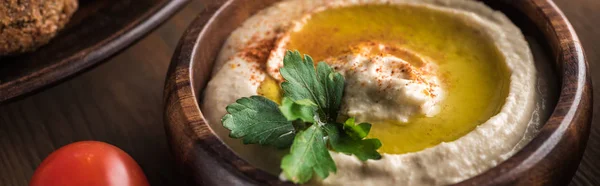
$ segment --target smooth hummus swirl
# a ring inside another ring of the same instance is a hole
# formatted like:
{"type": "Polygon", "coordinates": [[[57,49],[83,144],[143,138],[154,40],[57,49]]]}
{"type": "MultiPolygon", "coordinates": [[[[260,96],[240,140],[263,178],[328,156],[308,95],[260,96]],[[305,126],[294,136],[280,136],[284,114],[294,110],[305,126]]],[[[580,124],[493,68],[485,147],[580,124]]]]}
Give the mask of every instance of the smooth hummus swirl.
{"type": "MultiPolygon", "coordinates": [[[[444,93],[436,73],[437,65],[412,51],[398,46],[391,46],[373,41],[359,43],[355,46],[348,47],[349,54],[324,60],[347,79],[342,102],[342,112],[351,117],[355,117],[357,121],[381,122],[390,121],[399,124],[405,124],[412,116],[421,115],[431,117],[438,113],[440,109],[438,103],[443,99],[444,93]]],[[[271,54],[266,67],[269,75],[281,82],[283,81],[278,69],[283,67],[283,57],[285,53],[289,35],[285,33],[280,40],[271,54]]]]}
{"type": "MultiPolygon", "coordinates": [[[[489,36],[505,61],[510,73],[509,93],[500,112],[464,136],[452,142],[445,142],[417,152],[401,154],[383,154],[382,160],[369,160],[361,163],[356,157],[334,152],[330,152],[339,170],[324,180],[314,180],[312,184],[339,185],[445,185],[459,182],[485,171],[503,161],[517,150],[515,146],[524,138],[535,105],[535,81],[536,73],[531,52],[520,30],[504,15],[493,10],[481,3],[469,0],[334,0],[289,0],[278,3],[259,12],[244,22],[242,26],[232,33],[223,47],[214,67],[212,80],[208,83],[201,107],[203,113],[212,129],[240,156],[252,164],[274,174],[279,174],[279,161],[283,152],[278,152],[272,149],[253,145],[244,145],[239,141],[228,137],[229,131],[220,124],[221,117],[226,114],[225,107],[239,98],[256,95],[260,83],[268,77],[278,78],[276,65],[266,63],[270,55],[283,48],[276,46],[285,38],[282,34],[311,13],[329,8],[368,4],[414,5],[445,12],[458,18],[463,19],[489,36]]],[[[352,115],[367,120],[393,118],[399,120],[408,120],[413,114],[435,115],[436,103],[446,94],[439,85],[439,80],[434,71],[435,67],[425,68],[414,66],[412,62],[400,57],[386,54],[378,55],[366,55],[363,51],[346,56],[337,56],[327,61],[343,73],[351,86],[360,86],[362,83],[351,83],[366,78],[371,79],[380,74],[365,74],[353,76],[349,70],[351,64],[362,64],[366,61],[378,61],[379,66],[386,68],[392,65],[410,65],[404,67],[413,71],[414,77],[405,77],[409,73],[399,74],[394,80],[410,80],[419,79],[412,90],[424,90],[412,96],[416,99],[406,102],[388,103],[408,105],[408,108],[395,108],[398,115],[386,114],[380,115],[367,113],[377,112],[375,107],[366,107],[353,110],[356,106],[372,100],[359,99],[353,100],[345,98],[345,114],[352,115]]],[[[384,96],[396,96],[407,93],[409,89],[399,90],[408,86],[398,86],[400,89],[395,92],[386,92],[384,96]]],[[[345,93],[363,97],[366,91],[350,92],[345,93]]],[[[377,84],[368,89],[381,88],[377,84]]],[[[389,106],[380,104],[381,109],[389,106]]]]}

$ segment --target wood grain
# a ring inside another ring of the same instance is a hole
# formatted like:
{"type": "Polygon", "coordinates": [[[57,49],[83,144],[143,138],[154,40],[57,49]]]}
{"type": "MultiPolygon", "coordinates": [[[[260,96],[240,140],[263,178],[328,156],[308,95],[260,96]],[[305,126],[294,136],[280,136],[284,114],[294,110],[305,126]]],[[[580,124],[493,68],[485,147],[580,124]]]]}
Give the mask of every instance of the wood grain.
{"type": "MultiPolygon", "coordinates": [[[[199,0],[195,0],[183,10],[158,29],[136,44],[94,69],[59,85],[33,95],[0,106],[0,185],[13,186],[26,185],[37,165],[52,151],[71,142],[90,139],[105,141],[118,146],[133,156],[143,168],[152,185],[184,185],[183,178],[173,165],[173,158],[170,154],[163,128],[162,105],[163,84],[171,56],[183,31],[203,8],[199,0]]],[[[600,25],[597,24],[600,19],[600,0],[555,0],[574,26],[584,46],[590,65],[594,87],[599,87],[600,77],[600,45],[600,25]]],[[[583,159],[575,176],[570,183],[574,186],[600,185],[600,121],[594,118],[590,137],[583,159]]],[[[600,114],[598,101],[594,101],[594,115],[600,114]]],[[[596,91],[593,96],[600,99],[600,91],[596,91]]]]}
{"type": "Polygon", "coordinates": [[[579,167],[570,185],[600,185],[600,96],[600,36],[600,26],[598,22],[600,19],[600,1],[596,0],[579,0],[575,1],[565,0],[555,0],[555,2],[563,11],[577,32],[584,47],[590,65],[590,69],[594,91],[595,100],[593,106],[593,120],[587,147],[579,167]]]}

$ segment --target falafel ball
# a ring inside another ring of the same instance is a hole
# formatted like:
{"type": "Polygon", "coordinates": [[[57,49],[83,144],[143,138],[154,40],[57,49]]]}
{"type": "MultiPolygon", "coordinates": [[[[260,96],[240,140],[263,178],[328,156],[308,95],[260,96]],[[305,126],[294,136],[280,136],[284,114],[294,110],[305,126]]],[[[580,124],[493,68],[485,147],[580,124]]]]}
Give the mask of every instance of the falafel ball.
{"type": "Polygon", "coordinates": [[[0,56],[5,55],[11,55],[31,51],[47,43],[55,36],[57,32],[63,28],[76,10],[78,6],[77,0],[2,0],[0,3],[0,56]]]}

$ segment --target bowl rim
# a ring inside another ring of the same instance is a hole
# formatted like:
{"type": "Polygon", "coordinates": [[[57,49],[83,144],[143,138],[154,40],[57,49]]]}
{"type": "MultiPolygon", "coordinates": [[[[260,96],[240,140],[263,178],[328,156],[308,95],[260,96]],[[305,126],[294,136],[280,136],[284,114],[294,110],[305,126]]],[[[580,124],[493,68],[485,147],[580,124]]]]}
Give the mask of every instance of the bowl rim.
{"type": "MultiPolygon", "coordinates": [[[[514,155],[496,166],[476,176],[455,184],[463,186],[470,185],[512,185],[553,184],[568,183],[578,166],[589,135],[592,110],[591,106],[592,100],[591,82],[588,71],[588,64],[581,44],[573,28],[562,12],[551,0],[534,0],[518,1],[504,0],[504,2],[515,3],[518,10],[525,13],[532,20],[542,32],[550,45],[558,67],[557,72],[561,78],[560,93],[557,104],[548,120],[534,139],[514,155]],[[565,176],[563,172],[568,172],[570,176],[565,176]]],[[[189,157],[194,144],[198,143],[205,150],[227,165],[230,171],[240,172],[246,177],[259,183],[268,184],[292,184],[288,182],[281,182],[276,175],[272,175],[251,165],[239,157],[221,141],[210,128],[204,119],[199,106],[199,101],[193,88],[194,64],[198,45],[207,33],[206,25],[210,25],[219,15],[223,14],[225,8],[232,5],[235,0],[212,0],[206,2],[206,9],[190,25],[182,37],[173,56],[167,77],[164,94],[165,112],[165,126],[173,154],[179,163],[188,163],[195,160],[189,157]],[[181,131],[193,129],[193,133],[181,131]]]]}

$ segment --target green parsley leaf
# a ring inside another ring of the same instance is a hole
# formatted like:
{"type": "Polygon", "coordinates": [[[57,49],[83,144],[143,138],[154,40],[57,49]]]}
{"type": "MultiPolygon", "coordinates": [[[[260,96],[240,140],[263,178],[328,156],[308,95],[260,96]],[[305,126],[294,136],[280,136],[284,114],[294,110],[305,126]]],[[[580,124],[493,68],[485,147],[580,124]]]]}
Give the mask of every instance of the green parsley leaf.
{"type": "Polygon", "coordinates": [[[281,86],[285,96],[295,101],[308,99],[317,105],[317,111],[319,119],[324,123],[327,121],[333,121],[337,118],[337,114],[340,107],[343,93],[344,83],[344,79],[342,75],[336,72],[324,62],[319,63],[317,66],[317,70],[315,70],[314,63],[311,57],[305,54],[304,59],[298,51],[287,51],[283,61],[284,65],[280,70],[281,75],[286,81],[281,84],[281,86]]]}
{"type": "Polygon", "coordinates": [[[282,100],[281,104],[280,109],[283,115],[290,121],[294,121],[299,119],[305,122],[314,122],[314,113],[316,104],[309,100],[308,99],[295,101],[291,100],[290,98],[284,97],[282,100]]]}
{"type": "Polygon", "coordinates": [[[230,137],[235,138],[242,138],[244,144],[253,144],[270,145],[279,148],[287,148],[292,144],[295,133],[294,125],[281,113],[276,103],[266,98],[259,96],[250,96],[252,97],[238,99],[235,103],[228,105],[226,109],[229,114],[226,114],[222,119],[223,126],[231,131],[230,133],[230,137]]]}
{"type": "Polygon", "coordinates": [[[356,118],[352,117],[347,119],[344,123],[343,128],[346,134],[355,139],[359,140],[365,138],[368,134],[370,132],[371,124],[367,123],[360,123],[359,125],[355,125],[355,119],[356,118]]]}
{"type": "MultiPolygon", "coordinates": [[[[356,134],[354,130],[363,128],[358,126],[354,127],[344,127],[345,124],[337,123],[329,123],[324,126],[324,128],[329,138],[329,143],[335,151],[351,155],[354,155],[362,161],[365,161],[369,159],[374,159],[376,160],[381,159],[381,155],[377,151],[381,146],[381,142],[377,139],[370,139],[356,138],[347,134],[356,134]],[[354,132],[347,132],[352,131],[354,132]]],[[[363,126],[369,125],[370,129],[370,124],[363,123],[363,126]]]]}
{"type": "Polygon", "coordinates": [[[284,157],[281,163],[281,167],[285,176],[295,183],[304,183],[311,179],[314,171],[320,178],[327,178],[330,172],[336,172],[337,170],[334,162],[328,151],[324,137],[324,133],[318,125],[313,125],[306,130],[300,132],[297,134],[291,147],[290,153],[284,157]]]}
{"type": "Polygon", "coordinates": [[[336,121],[339,109],[340,110],[344,87],[345,81],[344,77],[339,73],[335,72],[327,63],[323,62],[319,62],[317,66],[317,72],[319,80],[323,86],[325,90],[326,94],[325,94],[327,102],[327,106],[325,112],[327,112],[330,121],[336,121]]]}

